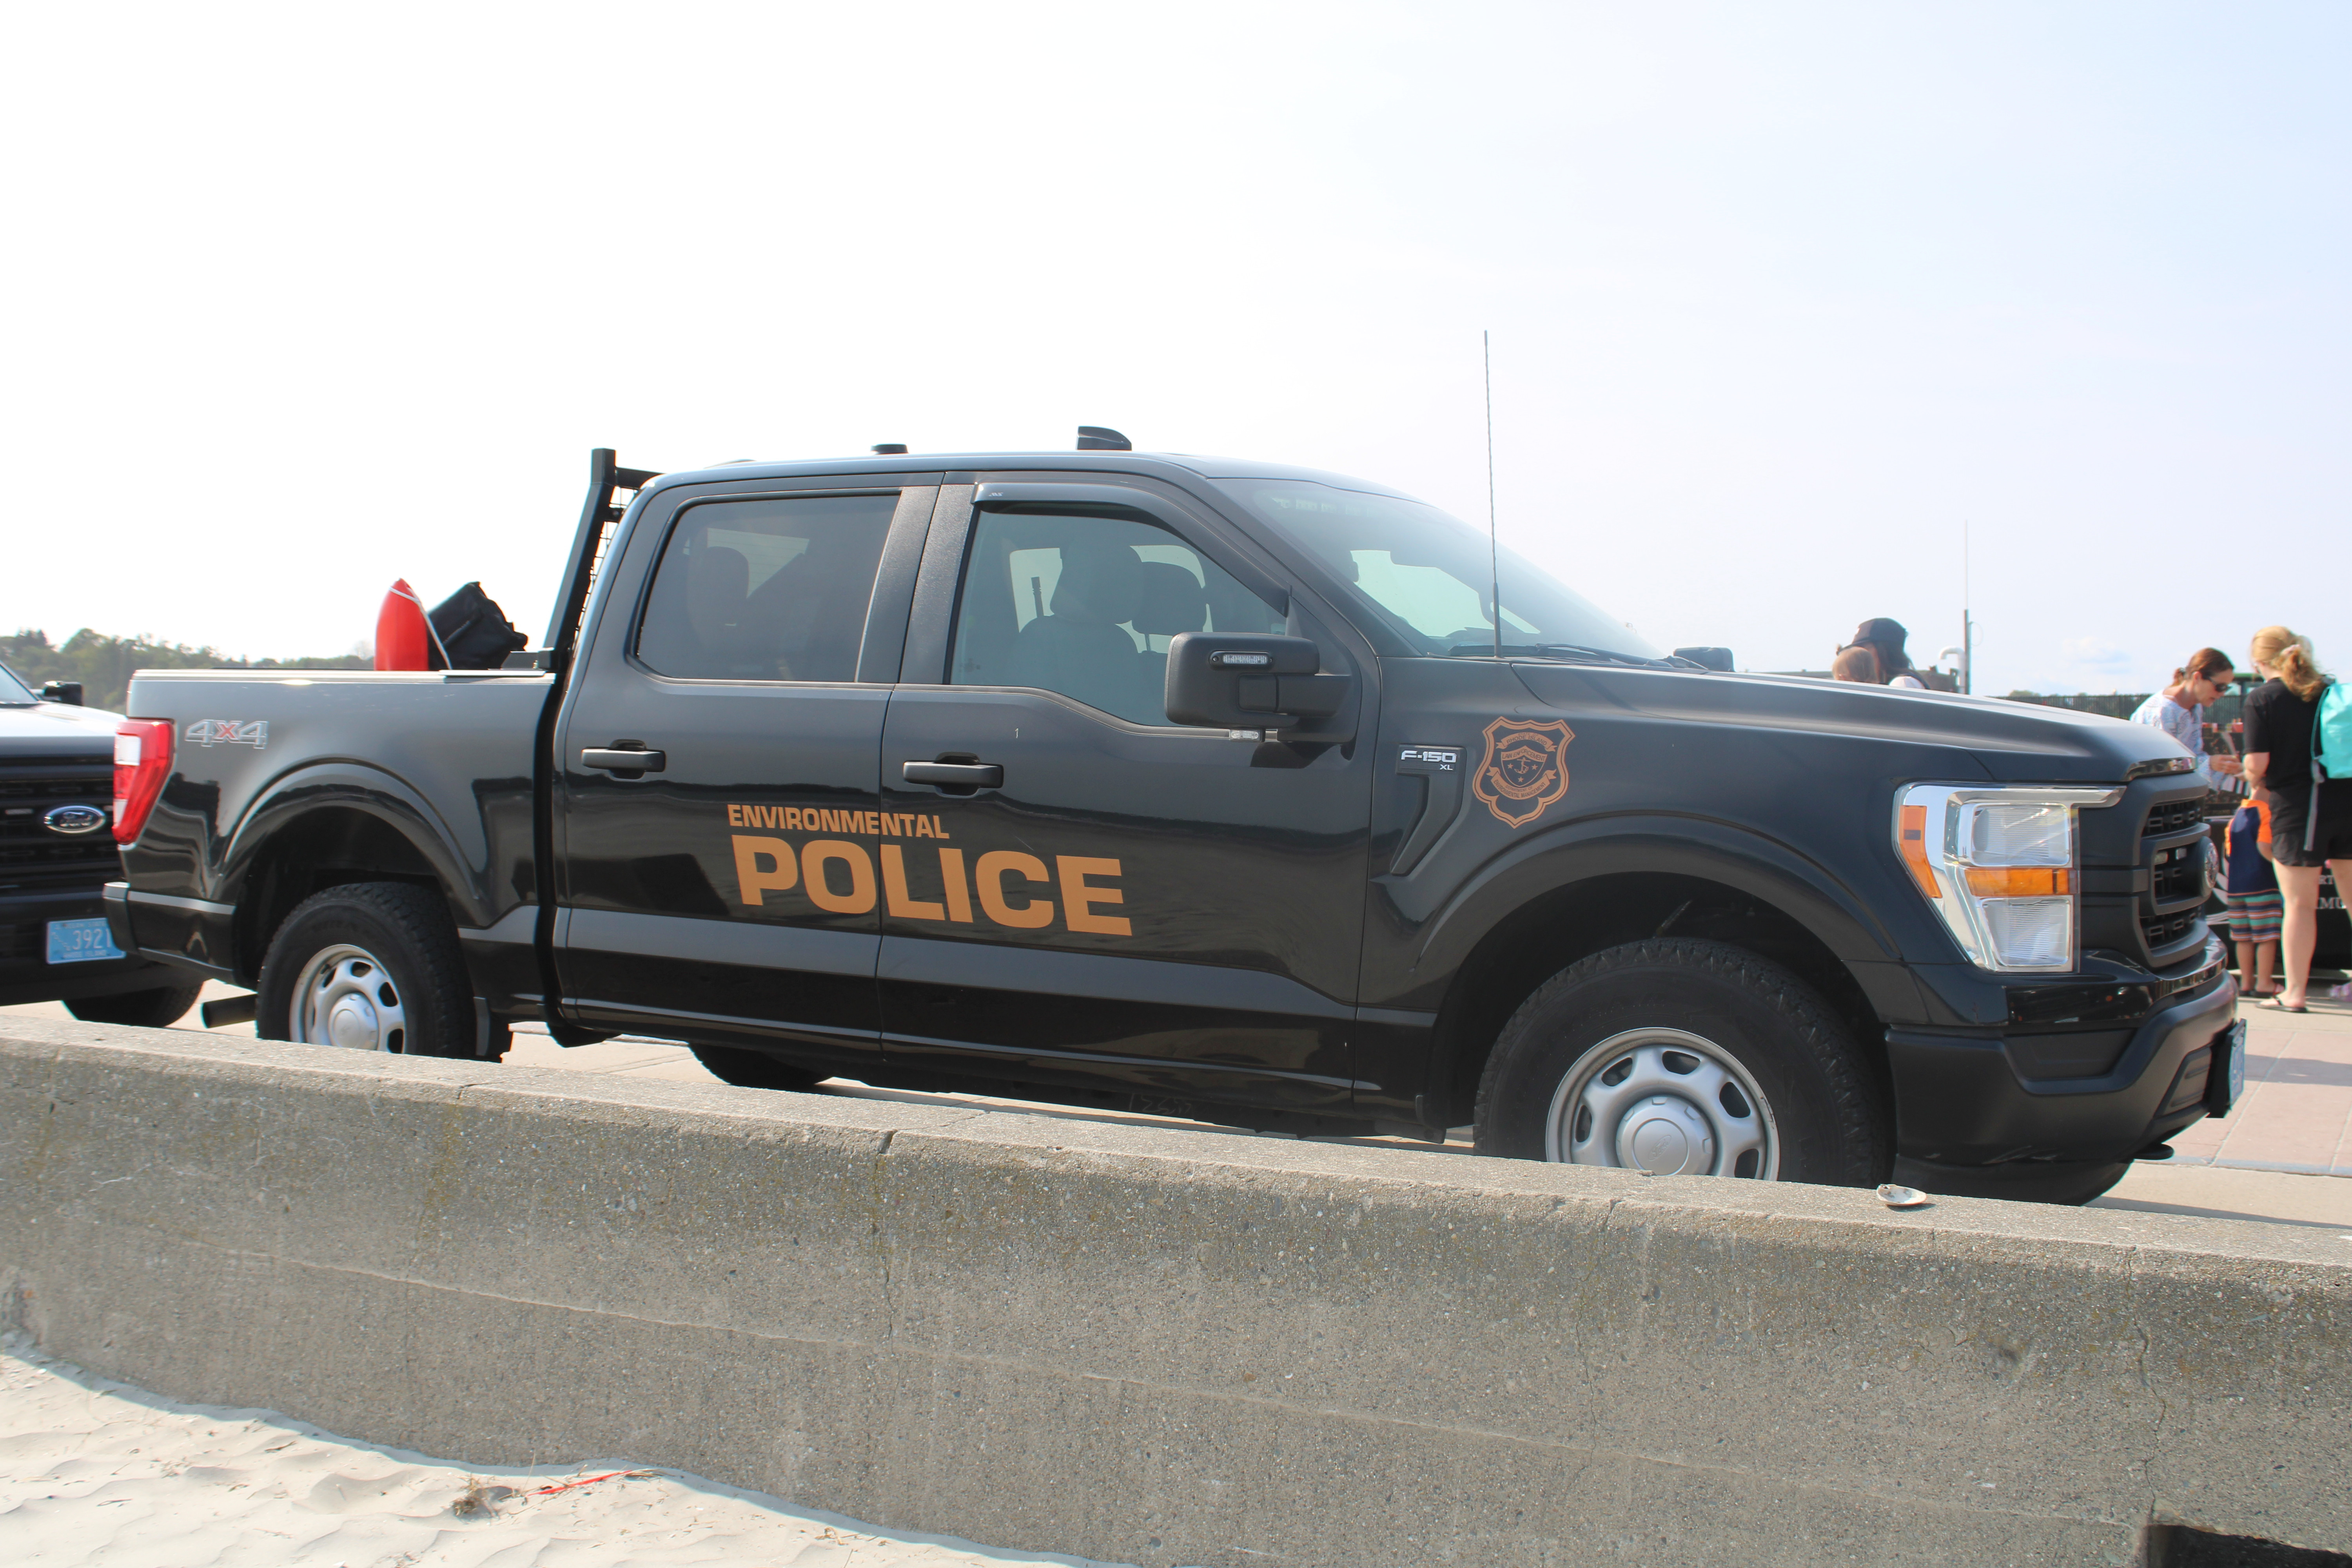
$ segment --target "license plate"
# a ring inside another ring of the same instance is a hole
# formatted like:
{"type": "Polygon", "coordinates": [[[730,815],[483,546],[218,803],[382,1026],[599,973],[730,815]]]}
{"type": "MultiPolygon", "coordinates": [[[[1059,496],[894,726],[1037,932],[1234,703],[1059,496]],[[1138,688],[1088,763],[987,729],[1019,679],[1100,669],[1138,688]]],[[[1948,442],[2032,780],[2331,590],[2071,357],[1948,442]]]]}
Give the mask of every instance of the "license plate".
{"type": "Polygon", "coordinates": [[[114,944],[107,919],[100,918],[48,921],[47,927],[47,962],[51,964],[122,959],[127,955],[114,944]]]}
{"type": "Polygon", "coordinates": [[[2246,1022],[2238,1019],[2213,1040],[2212,1049],[2220,1058],[2210,1070],[2207,1106],[2210,1115],[2225,1117],[2243,1095],[2245,1074],[2246,1022]]]}

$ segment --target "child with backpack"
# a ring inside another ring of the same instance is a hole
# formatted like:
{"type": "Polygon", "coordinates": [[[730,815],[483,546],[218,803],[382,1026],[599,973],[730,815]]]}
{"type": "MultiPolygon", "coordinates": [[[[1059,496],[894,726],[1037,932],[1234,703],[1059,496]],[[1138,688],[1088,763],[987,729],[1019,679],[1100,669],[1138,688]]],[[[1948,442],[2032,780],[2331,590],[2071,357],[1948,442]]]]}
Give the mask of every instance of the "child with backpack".
{"type": "Polygon", "coordinates": [[[2280,989],[2274,975],[2284,903],[2272,863],[2267,805],[2258,801],[2241,806],[2228,824],[2224,839],[2224,895],[2227,907],[2226,924],[2234,948],[2241,994],[2267,998],[2280,989]]]}
{"type": "Polygon", "coordinates": [[[2284,899],[2281,934],[2284,973],[2282,989],[2258,1005],[2293,1013],[2305,1013],[2323,868],[2333,867],[2338,888],[2352,888],[2352,695],[2318,671],[2309,641],[2281,626],[2257,632],[2250,649],[2254,668],[2268,679],[2245,700],[2243,775],[2269,807],[2273,859],[2284,899]]]}

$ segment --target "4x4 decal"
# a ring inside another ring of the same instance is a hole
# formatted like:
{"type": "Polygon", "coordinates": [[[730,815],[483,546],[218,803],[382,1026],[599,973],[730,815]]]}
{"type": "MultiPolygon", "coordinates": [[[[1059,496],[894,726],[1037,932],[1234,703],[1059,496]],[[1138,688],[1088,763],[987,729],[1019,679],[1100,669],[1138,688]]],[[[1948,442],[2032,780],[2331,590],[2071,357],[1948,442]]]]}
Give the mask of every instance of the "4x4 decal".
{"type": "Polygon", "coordinates": [[[1514,829],[1535,820],[1568,792],[1570,778],[1563,759],[1564,747],[1575,738],[1568,723],[1559,721],[1527,721],[1498,718],[1485,727],[1486,753],[1473,781],[1473,791],[1499,820],[1514,829]]]}
{"type": "Polygon", "coordinates": [[[268,742],[268,720],[209,719],[191,721],[183,731],[183,739],[188,743],[208,747],[219,744],[240,744],[253,746],[257,751],[265,750],[268,742]]]}

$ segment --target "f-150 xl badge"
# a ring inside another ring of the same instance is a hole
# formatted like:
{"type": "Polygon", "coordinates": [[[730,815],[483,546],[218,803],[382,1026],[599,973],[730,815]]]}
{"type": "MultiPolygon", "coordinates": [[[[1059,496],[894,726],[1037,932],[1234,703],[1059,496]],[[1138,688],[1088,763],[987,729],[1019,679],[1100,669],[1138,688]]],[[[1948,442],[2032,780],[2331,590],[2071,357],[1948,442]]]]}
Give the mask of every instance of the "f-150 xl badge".
{"type": "Polygon", "coordinates": [[[1514,829],[1534,821],[1566,794],[1570,781],[1563,759],[1564,748],[1575,736],[1565,721],[1525,721],[1498,718],[1485,728],[1486,753],[1473,782],[1473,791],[1499,820],[1514,829]]]}

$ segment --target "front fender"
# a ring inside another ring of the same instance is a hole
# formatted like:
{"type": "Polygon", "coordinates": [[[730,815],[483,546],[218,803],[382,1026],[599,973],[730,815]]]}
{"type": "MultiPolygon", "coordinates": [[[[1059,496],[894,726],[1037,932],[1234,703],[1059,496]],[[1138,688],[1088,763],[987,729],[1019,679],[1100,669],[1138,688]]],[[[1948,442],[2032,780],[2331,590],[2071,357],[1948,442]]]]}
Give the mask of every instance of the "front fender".
{"type": "Polygon", "coordinates": [[[1422,924],[1413,967],[1416,976],[1439,981],[1454,973],[1490,931],[1531,900],[1598,878],[1627,874],[1675,875],[1716,882],[1768,903],[1804,927],[1848,965],[1900,962],[1901,944],[1868,899],[1824,863],[1738,824],[1688,815],[1633,812],[1578,819],[1511,844],[1464,881],[1422,924]]]}

